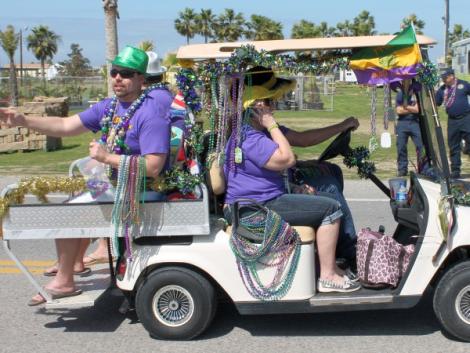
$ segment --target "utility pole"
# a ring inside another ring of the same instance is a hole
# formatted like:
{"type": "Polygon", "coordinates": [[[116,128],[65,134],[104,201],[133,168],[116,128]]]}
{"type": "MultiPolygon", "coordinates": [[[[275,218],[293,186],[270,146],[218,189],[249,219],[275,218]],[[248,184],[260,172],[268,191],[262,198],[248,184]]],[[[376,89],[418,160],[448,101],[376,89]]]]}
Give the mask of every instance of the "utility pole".
{"type": "Polygon", "coordinates": [[[23,74],[23,47],[22,40],[23,38],[22,33],[22,29],[20,29],[19,36],[20,55],[20,85],[22,84],[23,74]]]}
{"type": "Polygon", "coordinates": [[[449,52],[449,0],[445,0],[445,15],[444,19],[445,27],[445,31],[444,50],[444,59],[445,63],[447,63],[449,52]]]}

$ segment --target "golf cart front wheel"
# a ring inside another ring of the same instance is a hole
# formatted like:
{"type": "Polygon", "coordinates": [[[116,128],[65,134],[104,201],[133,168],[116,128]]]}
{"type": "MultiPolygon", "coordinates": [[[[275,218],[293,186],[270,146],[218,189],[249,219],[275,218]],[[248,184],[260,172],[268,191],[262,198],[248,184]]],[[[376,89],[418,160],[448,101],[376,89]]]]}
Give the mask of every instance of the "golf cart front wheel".
{"type": "Polygon", "coordinates": [[[470,261],[466,261],[457,264],[445,273],[439,282],[434,295],[434,311],[443,328],[453,336],[464,341],[470,342],[470,261]]]}
{"type": "Polygon", "coordinates": [[[159,269],[153,272],[143,281],[136,294],[136,308],[137,314],[142,324],[152,337],[160,339],[181,340],[189,340],[201,334],[209,325],[214,315],[216,308],[216,297],[214,289],[208,280],[198,273],[185,268],[173,267],[159,269]]]}

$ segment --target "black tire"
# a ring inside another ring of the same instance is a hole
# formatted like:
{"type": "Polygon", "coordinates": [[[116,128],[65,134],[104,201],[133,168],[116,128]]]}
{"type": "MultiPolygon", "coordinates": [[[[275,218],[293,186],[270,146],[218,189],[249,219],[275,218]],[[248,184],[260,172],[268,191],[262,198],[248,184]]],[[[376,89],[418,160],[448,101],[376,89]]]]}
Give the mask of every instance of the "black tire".
{"type": "Polygon", "coordinates": [[[444,330],[453,336],[464,341],[470,342],[470,261],[465,261],[457,264],[450,268],[443,276],[440,280],[436,288],[434,295],[433,304],[435,313],[444,330]]]}
{"type": "Polygon", "coordinates": [[[135,302],[137,315],[143,325],[152,337],[160,339],[173,340],[190,340],[201,334],[210,324],[215,314],[217,303],[215,291],[210,282],[197,272],[181,267],[168,267],[155,270],[143,280],[137,291],[135,302]]]}

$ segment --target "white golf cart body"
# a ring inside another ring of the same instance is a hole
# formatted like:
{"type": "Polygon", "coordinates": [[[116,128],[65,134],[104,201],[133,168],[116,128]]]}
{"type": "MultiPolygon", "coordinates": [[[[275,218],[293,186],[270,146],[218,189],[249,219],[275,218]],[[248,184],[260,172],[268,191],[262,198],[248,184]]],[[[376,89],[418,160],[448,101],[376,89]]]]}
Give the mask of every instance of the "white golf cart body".
{"type": "MultiPolygon", "coordinates": [[[[301,313],[329,311],[405,308],[416,305],[427,288],[437,285],[439,294],[434,301],[438,316],[445,328],[461,339],[470,339],[470,231],[470,207],[454,205],[455,225],[447,241],[443,242],[438,205],[442,197],[449,194],[449,174],[443,138],[431,91],[425,90],[419,100],[420,107],[425,116],[421,121],[424,142],[433,166],[439,173],[439,182],[412,173],[409,182],[413,196],[408,207],[399,207],[391,200],[390,207],[398,225],[393,235],[396,240],[405,244],[415,244],[415,250],[407,271],[396,288],[376,290],[364,289],[348,294],[324,294],[316,292],[315,253],[314,234],[303,236],[300,259],[291,288],[280,301],[262,301],[252,297],[243,284],[230,243],[231,232],[219,219],[220,215],[209,214],[210,195],[205,185],[201,185],[202,199],[171,202],[147,202],[143,207],[143,223],[142,236],[134,242],[132,260],[121,259],[118,263],[116,283],[130,301],[134,301],[140,320],[153,337],[187,339],[197,336],[208,326],[215,312],[217,294],[228,297],[241,314],[301,313]],[[447,325],[436,307],[447,293],[439,292],[439,284],[444,280],[446,288],[461,273],[465,273],[464,284],[448,305],[460,319],[457,328],[447,325]]],[[[42,294],[41,288],[10,249],[10,240],[27,239],[105,237],[110,235],[111,203],[87,204],[12,205],[2,225],[5,249],[42,294]]],[[[367,37],[251,42],[256,48],[277,52],[311,49],[336,49],[385,45],[393,36],[367,37]]],[[[245,43],[215,43],[213,44],[183,46],[178,53],[179,59],[224,59],[235,48],[245,43]]],[[[46,307],[68,307],[92,305],[112,281],[106,278],[106,285],[95,290],[94,295],[53,300],[44,293],[48,301],[46,307]]],[[[260,279],[272,278],[272,269],[259,266],[260,279]]],[[[419,35],[419,43],[423,46],[434,44],[433,40],[419,35]]],[[[387,188],[376,179],[378,186],[387,193],[387,188]]],[[[4,190],[3,194],[9,192],[13,186],[4,190]]]]}

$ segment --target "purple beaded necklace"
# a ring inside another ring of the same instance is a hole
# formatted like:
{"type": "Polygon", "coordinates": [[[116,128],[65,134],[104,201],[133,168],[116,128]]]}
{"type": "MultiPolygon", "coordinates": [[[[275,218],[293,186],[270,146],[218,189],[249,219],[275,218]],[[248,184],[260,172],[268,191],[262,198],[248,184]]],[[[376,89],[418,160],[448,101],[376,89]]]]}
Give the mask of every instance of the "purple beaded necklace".
{"type": "Polygon", "coordinates": [[[103,118],[100,123],[101,127],[101,136],[100,141],[107,146],[109,152],[113,152],[117,154],[124,154],[128,152],[129,148],[125,143],[125,137],[130,125],[130,121],[136,112],[142,105],[149,92],[155,89],[167,89],[167,86],[163,83],[158,83],[150,86],[144,90],[141,94],[127,109],[123,117],[115,116],[118,98],[114,95],[112,98],[110,104],[106,107],[103,118]]]}

